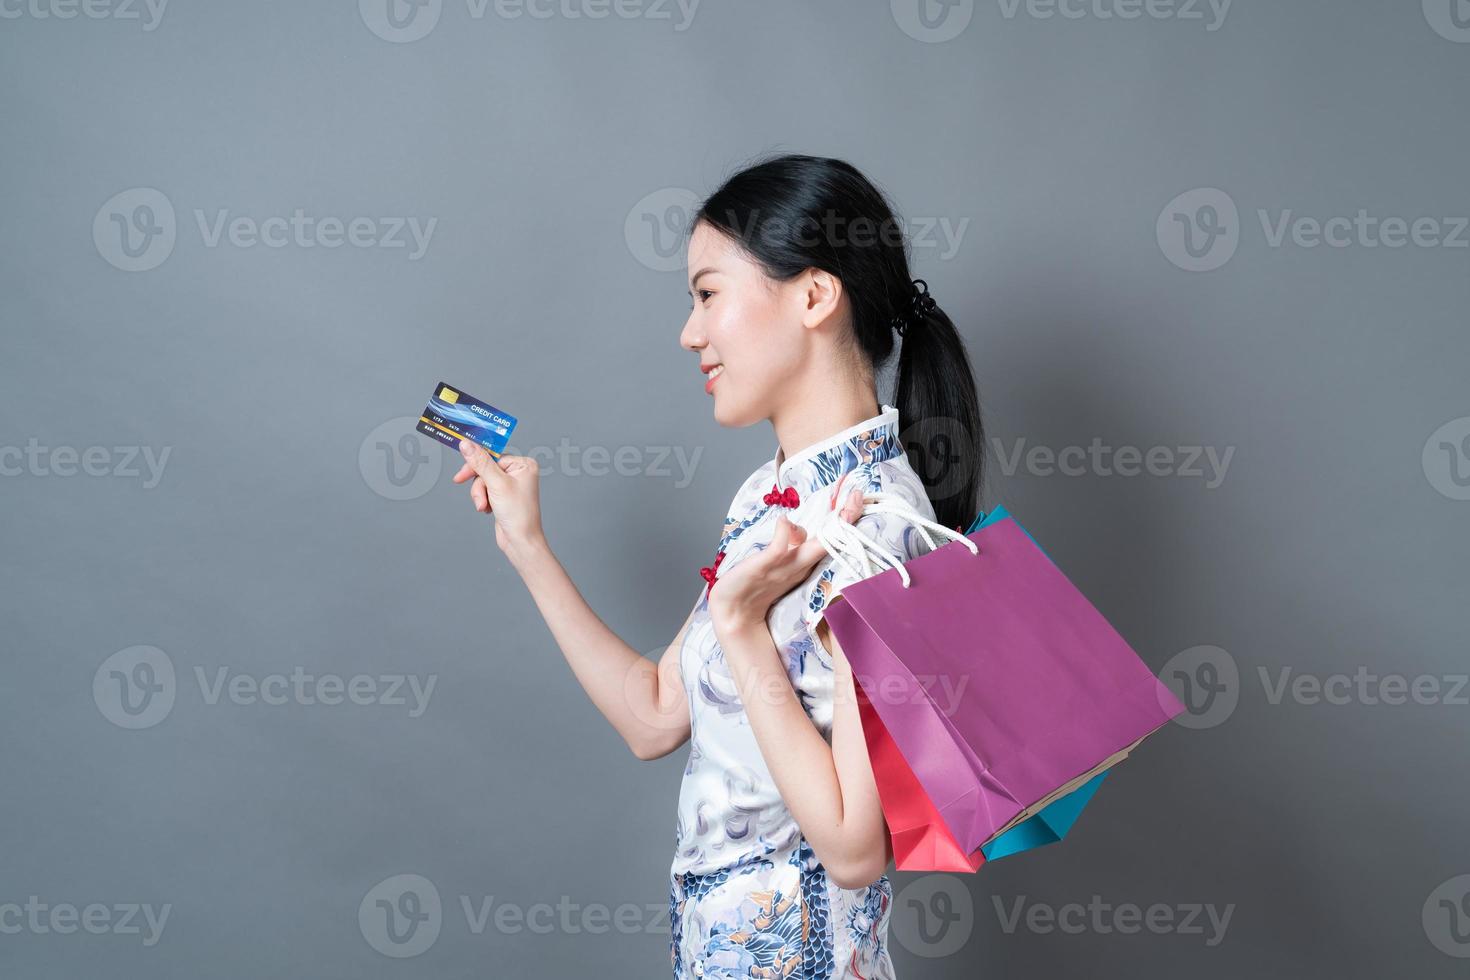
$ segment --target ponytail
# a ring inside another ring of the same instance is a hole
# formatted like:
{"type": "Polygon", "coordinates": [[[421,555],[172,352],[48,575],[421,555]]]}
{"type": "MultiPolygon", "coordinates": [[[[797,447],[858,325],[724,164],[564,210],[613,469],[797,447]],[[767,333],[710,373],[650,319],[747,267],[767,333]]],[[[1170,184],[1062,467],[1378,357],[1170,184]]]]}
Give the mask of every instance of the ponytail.
{"type": "Polygon", "coordinates": [[[911,318],[903,329],[898,362],[894,404],[906,429],[902,437],[914,468],[923,481],[938,522],[965,532],[975,517],[984,475],[984,433],[976,386],[964,341],[949,316],[936,304],[924,314],[911,318]]]}

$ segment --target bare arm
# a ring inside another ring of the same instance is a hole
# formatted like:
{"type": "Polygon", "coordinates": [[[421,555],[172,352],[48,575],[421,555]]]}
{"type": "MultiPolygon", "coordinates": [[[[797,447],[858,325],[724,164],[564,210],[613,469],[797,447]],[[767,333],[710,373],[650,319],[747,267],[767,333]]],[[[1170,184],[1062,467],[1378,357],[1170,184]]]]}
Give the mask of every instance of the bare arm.
{"type": "Polygon", "coordinates": [[[573,672],[593,702],[639,759],[652,759],[668,754],[686,741],[690,733],[689,711],[678,667],[678,653],[689,624],[688,619],[656,664],[618,637],[592,610],[548,545],[540,524],[537,482],[540,472],[533,458],[504,455],[497,459],[480,447],[467,442],[460,448],[467,462],[454,478],[456,483],[472,479],[471,497],[478,511],[496,514],[496,541],[527,586],[539,610],[573,672]]]}
{"type": "Polygon", "coordinates": [[[818,635],[832,651],[834,670],[833,717],[830,746],[802,708],[764,621],[737,627],[721,640],[763,757],[785,803],[834,883],[843,888],[860,888],[880,878],[890,859],[887,830],[861,727],[851,670],[835,639],[823,628],[818,635]]]}
{"type": "MultiPolygon", "coordinates": [[[[819,622],[816,637],[832,651],[834,668],[833,721],[830,746],[802,707],[765,621],[772,603],[802,581],[827,550],[783,516],[779,517],[769,545],[758,553],[745,556],[719,578],[710,595],[711,619],[763,757],[787,806],[835,884],[849,889],[864,886],[880,877],[889,860],[887,831],[862,731],[851,669],[835,638],[819,622]]],[[[862,511],[861,493],[855,489],[841,513],[849,522],[862,511]]]]}
{"type": "Polygon", "coordinates": [[[577,679],[595,704],[638,758],[648,760],[666,755],[682,745],[690,735],[689,711],[679,669],[678,654],[689,624],[688,618],[656,664],[623,641],[592,610],[543,539],[510,556],[577,679]]]}

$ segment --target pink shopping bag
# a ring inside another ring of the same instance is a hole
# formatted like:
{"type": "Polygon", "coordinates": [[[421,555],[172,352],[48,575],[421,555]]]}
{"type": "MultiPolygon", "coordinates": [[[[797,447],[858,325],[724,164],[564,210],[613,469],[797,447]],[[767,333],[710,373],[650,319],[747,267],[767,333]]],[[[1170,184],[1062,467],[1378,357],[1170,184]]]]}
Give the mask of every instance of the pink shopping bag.
{"type": "Polygon", "coordinates": [[[1012,518],[960,536],[930,552],[845,586],[823,612],[876,712],[963,851],[968,854],[1124,758],[1135,745],[1184,709],[1179,701],[1012,518]],[[935,703],[936,677],[949,679],[947,690],[964,692],[952,705],[935,703]]]}

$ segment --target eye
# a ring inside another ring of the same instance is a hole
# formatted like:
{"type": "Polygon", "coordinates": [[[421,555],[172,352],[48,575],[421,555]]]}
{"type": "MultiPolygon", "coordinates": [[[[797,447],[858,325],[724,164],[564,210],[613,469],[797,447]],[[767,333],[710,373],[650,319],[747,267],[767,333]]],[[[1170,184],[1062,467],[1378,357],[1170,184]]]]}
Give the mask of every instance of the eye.
{"type": "Polygon", "coordinates": [[[697,294],[702,301],[704,298],[713,294],[713,290],[702,289],[697,291],[697,294]]]}

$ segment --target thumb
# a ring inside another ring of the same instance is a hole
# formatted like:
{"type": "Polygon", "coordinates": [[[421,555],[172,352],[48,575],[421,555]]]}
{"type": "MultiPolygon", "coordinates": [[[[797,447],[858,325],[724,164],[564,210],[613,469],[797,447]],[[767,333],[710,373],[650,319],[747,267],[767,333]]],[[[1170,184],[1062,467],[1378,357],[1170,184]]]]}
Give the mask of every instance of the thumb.
{"type": "Polygon", "coordinates": [[[483,447],[467,439],[461,439],[459,448],[467,463],[490,485],[500,486],[510,478],[501,467],[500,462],[483,447]]]}

